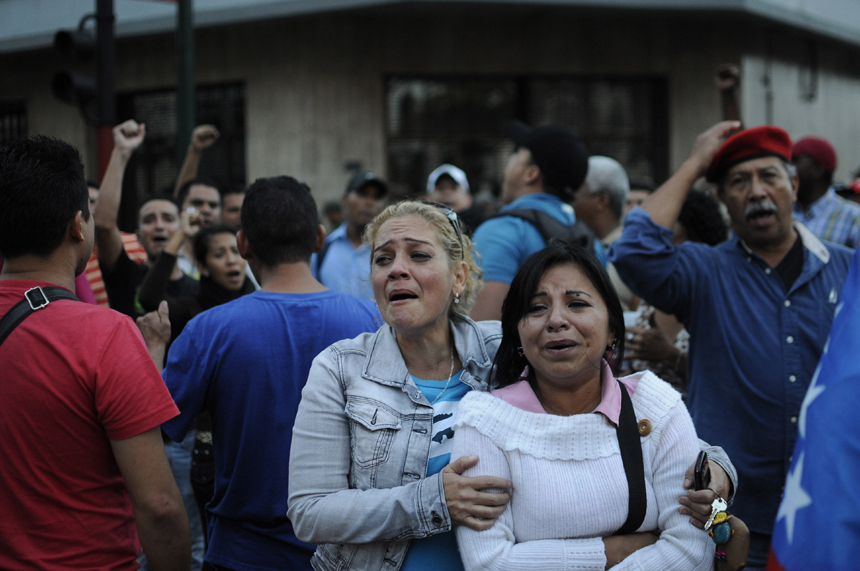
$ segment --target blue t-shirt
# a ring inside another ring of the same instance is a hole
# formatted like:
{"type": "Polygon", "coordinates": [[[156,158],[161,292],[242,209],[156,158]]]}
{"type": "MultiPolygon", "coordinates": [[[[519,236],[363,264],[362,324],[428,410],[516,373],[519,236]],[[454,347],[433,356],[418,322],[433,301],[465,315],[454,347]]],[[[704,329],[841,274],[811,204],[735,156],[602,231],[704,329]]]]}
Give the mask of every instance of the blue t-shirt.
{"type": "MultiPolygon", "coordinates": [[[[473,242],[480,255],[478,260],[482,270],[484,282],[493,281],[510,284],[519,268],[528,256],[544,248],[546,244],[540,233],[534,225],[527,221],[519,218],[501,216],[485,221],[474,233],[473,242]]],[[[544,193],[532,193],[519,198],[501,209],[500,214],[513,209],[534,209],[548,214],[566,225],[573,225],[576,220],[573,208],[555,195],[544,193]]],[[[594,240],[594,254],[605,268],[607,264],[605,249],[599,240],[594,240]]]]}
{"type": "MultiPolygon", "coordinates": [[[[459,402],[472,387],[460,381],[462,371],[452,377],[448,388],[443,390],[445,384],[438,381],[424,381],[412,376],[413,380],[424,396],[433,404],[434,412],[429,461],[426,475],[430,476],[439,472],[450,463],[454,432],[452,428],[454,423],[459,402]],[[439,396],[439,401],[432,402],[439,396]]],[[[412,541],[400,571],[464,571],[457,545],[455,531],[453,530],[412,541]]]]}
{"type": "Polygon", "coordinates": [[[379,313],[371,303],[330,290],[318,293],[284,294],[259,291],[209,310],[192,319],[170,349],[163,378],[181,413],[162,427],[173,440],[181,441],[200,411],[207,410],[211,413],[216,470],[214,496],[207,506],[209,521],[209,546],[205,561],[237,570],[309,569],[314,547],[300,542],[295,536],[287,514],[288,469],[293,423],[313,358],[332,343],[379,328],[379,313]]]}

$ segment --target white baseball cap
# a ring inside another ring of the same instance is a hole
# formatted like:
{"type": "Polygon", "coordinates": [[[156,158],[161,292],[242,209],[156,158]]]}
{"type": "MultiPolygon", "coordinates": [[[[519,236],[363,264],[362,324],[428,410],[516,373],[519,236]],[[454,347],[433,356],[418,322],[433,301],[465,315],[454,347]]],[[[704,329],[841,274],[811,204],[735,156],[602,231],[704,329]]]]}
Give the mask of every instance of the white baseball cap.
{"type": "Polygon", "coordinates": [[[432,193],[435,189],[436,184],[439,178],[443,175],[449,175],[458,185],[462,187],[465,192],[470,193],[470,187],[465,172],[456,166],[449,164],[442,164],[430,173],[427,182],[427,193],[432,193]]]}

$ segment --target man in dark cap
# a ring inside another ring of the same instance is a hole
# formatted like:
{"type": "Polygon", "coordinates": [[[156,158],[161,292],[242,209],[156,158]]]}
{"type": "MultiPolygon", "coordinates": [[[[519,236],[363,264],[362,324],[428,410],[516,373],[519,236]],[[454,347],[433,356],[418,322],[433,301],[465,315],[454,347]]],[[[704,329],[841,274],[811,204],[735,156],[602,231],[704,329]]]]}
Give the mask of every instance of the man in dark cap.
{"type": "Polygon", "coordinates": [[[323,249],[312,258],[311,265],[315,277],[326,286],[337,291],[354,295],[366,301],[373,298],[369,277],[371,251],[362,243],[362,235],[367,224],[382,210],[388,189],[383,179],[372,172],[362,171],[353,175],[347,185],[343,200],[344,223],[332,232],[327,238],[323,249]]]}
{"type": "MultiPolygon", "coordinates": [[[[485,284],[470,315],[476,320],[500,319],[502,302],[507,294],[511,281],[522,263],[529,255],[545,247],[546,241],[535,223],[512,215],[511,211],[535,210],[548,215],[565,226],[574,227],[576,220],[573,208],[568,204],[584,181],[588,167],[588,153],[582,140],[566,127],[555,125],[543,126],[532,129],[520,122],[514,122],[509,127],[508,134],[516,146],[505,168],[501,199],[506,205],[500,210],[500,216],[487,220],[475,232],[473,240],[479,253],[485,284]]],[[[606,264],[605,253],[602,245],[592,238],[593,248],[601,263],[606,264]]]]}
{"type": "Polygon", "coordinates": [[[806,227],[791,220],[799,180],[790,161],[792,146],[788,134],[780,128],[765,126],[740,131],[720,145],[720,140],[741,126],[737,121],[721,122],[699,136],[690,156],[667,182],[626,217],[623,235],[612,247],[609,255],[622,279],[641,297],[659,309],[675,315],[690,332],[687,403],[700,438],[724,448],[736,466],[741,484],[734,499],[733,510],[748,526],[752,535],[747,570],[765,568],[770,538],[798,430],[804,428],[804,399],[825,343],[851,259],[850,249],[820,241],[806,227]],[[718,189],[732,222],[735,237],[714,247],[698,243],[672,244],[673,227],[692,184],[704,174],[718,189]]]}
{"type": "Polygon", "coordinates": [[[817,137],[807,137],[795,142],[792,151],[792,162],[796,167],[799,180],[796,203],[794,209],[794,218],[800,221],[822,240],[834,242],[856,250],[860,241],[860,206],[838,196],[833,186],[833,174],[837,165],[837,154],[828,141],[817,137]]]}

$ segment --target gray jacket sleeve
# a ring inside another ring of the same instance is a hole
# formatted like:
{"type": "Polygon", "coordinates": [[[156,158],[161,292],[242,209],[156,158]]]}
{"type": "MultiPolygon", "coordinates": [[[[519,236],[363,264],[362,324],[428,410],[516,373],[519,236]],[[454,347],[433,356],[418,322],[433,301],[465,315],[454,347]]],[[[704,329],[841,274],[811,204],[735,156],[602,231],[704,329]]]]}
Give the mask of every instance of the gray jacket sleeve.
{"type": "Polygon", "coordinates": [[[731,482],[732,486],[729,498],[725,498],[730,505],[734,496],[737,492],[738,486],[738,478],[736,470],[724,450],[718,446],[712,446],[699,438],[700,449],[707,452],[709,460],[713,461],[720,465],[726,472],[731,482]]]}
{"type": "Polygon", "coordinates": [[[314,360],[303,392],[294,427],[289,467],[288,515],[299,540],[316,544],[358,544],[424,537],[452,529],[444,497],[444,490],[441,473],[401,485],[368,489],[354,489],[350,488],[351,446],[350,420],[345,412],[346,403],[345,385],[338,376],[344,369],[339,361],[342,357],[336,348],[330,347],[314,360]]]}

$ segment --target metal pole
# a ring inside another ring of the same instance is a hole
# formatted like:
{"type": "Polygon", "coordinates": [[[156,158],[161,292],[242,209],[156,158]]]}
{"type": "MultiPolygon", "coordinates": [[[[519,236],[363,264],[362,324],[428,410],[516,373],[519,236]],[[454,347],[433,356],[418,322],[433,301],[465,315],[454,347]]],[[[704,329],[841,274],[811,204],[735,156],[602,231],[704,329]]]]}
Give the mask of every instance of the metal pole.
{"type": "Polygon", "coordinates": [[[177,165],[181,165],[184,159],[186,151],[191,139],[191,133],[195,125],[196,117],[194,71],[194,29],[192,0],[178,0],[176,43],[177,47],[177,59],[178,67],[176,110],[177,114],[177,131],[176,135],[177,149],[177,165]]]}
{"type": "Polygon", "coordinates": [[[116,122],[115,81],[115,57],[113,0],[96,0],[96,13],[97,79],[98,173],[101,180],[107,167],[113,144],[112,137],[112,127],[116,122]]]}

